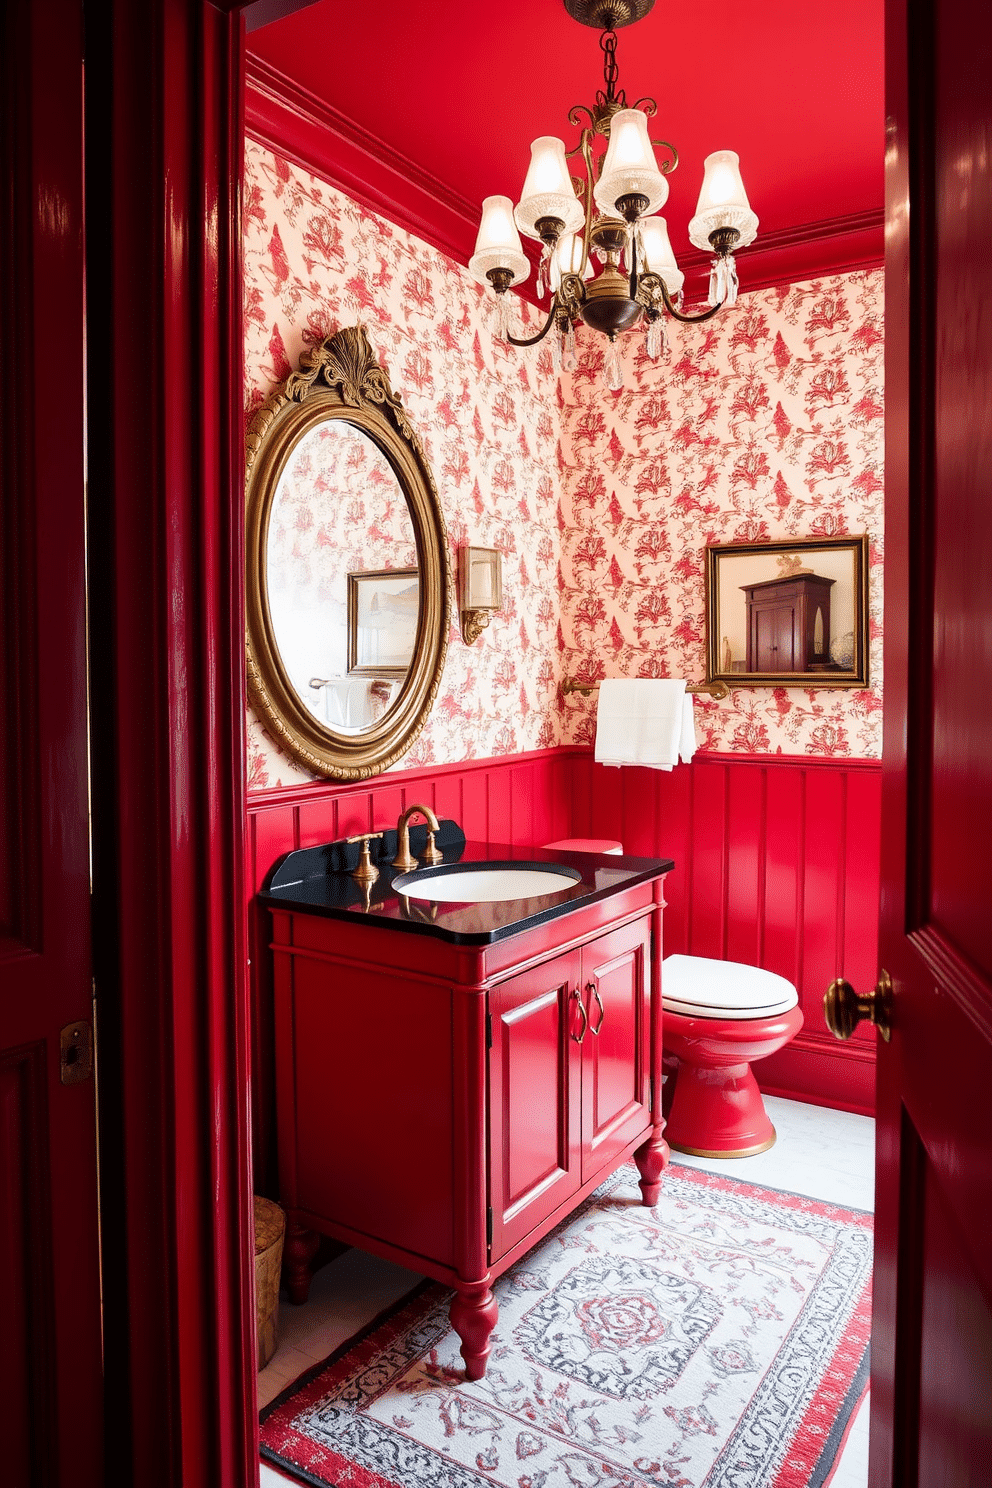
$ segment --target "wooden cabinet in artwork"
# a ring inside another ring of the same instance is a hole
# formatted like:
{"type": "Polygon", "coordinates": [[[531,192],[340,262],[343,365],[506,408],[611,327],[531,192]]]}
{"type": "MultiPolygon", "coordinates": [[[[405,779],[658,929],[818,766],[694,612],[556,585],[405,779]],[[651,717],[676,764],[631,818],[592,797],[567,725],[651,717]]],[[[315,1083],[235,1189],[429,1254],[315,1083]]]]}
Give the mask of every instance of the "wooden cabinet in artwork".
{"type": "Polygon", "coordinates": [[[747,610],[746,672],[781,673],[804,672],[830,667],[830,596],[834,580],[817,574],[802,574],[742,586],[747,610]]]}

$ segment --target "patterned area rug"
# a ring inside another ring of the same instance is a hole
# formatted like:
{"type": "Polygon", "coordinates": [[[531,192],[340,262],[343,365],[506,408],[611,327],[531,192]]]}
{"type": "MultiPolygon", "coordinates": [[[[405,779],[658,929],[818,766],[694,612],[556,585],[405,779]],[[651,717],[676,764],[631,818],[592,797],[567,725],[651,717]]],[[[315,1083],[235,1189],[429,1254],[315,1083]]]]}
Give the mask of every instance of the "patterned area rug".
{"type": "Polygon", "coordinates": [[[636,1169],[625,1166],[495,1285],[500,1311],[486,1378],[467,1384],[446,1312],[451,1292],[429,1282],[285,1391],[262,1415],[262,1458],[306,1483],[344,1488],[728,1488],[819,1488],[828,1480],[853,1411],[867,1384],[872,1237],[871,1215],[672,1164],[665,1175],[661,1202],[653,1211],[640,1205],[636,1169]]]}

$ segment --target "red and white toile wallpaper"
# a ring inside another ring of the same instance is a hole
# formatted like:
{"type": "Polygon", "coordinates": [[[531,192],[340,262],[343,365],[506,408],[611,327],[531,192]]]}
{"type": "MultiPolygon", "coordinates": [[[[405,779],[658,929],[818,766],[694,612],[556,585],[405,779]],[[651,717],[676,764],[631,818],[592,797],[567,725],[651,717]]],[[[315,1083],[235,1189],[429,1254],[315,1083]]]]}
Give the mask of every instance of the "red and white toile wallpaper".
{"type": "MultiPolygon", "coordinates": [[[[452,555],[461,543],[498,548],[503,556],[503,607],[481,639],[468,648],[459,637],[455,601],[444,677],[431,718],[402,765],[407,767],[516,753],[560,743],[560,713],[557,706],[558,420],[555,374],[547,347],[521,355],[494,336],[495,298],[475,284],[465,268],[359,205],[313,175],[248,141],[245,190],[246,376],[250,408],[297,365],[302,349],[360,320],[423,440],[439,492],[452,555]]],[[[252,791],[307,782],[314,777],[287,757],[253,714],[248,715],[248,781],[252,791]]],[[[338,540],[353,556],[371,519],[370,508],[353,499],[343,506],[338,540]]],[[[515,313],[533,319],[537,313],[523,306],[515,313]]]]}
{"type": "MultiPolygon", "coordinates": [[[[605,676],[674,676],[701,681],[705,674],[705,552],[706,544],[869,533],[869,689],[738,688],[724,702],[696,699],[698,747],[710,750],[875,758],[881,755],[882,702],[883,418],[883,273],[880,268],[742,295],[737,305],[697,328],[668,323],[669,357],[654,363],[645,356],[643,330],[629,333],[624,354],[625,390],[608,393],[600,381],[601,349],[588,333],[579,338],[579,365],[561,379],[562,564],[559,577],[563,673],[590,679],[605,676]]],[[[570,697],[568,742],[592,741],[594,705],[570,697]]],[[[737,260],[742,283],[747,281],[747,254],[737,260]]]]}
{"type": "MultiPolygon", "coordinates": [[[[708,542],[867,532],[871,535],[869,690],[736,689],[726,702],[696,701],[698,743],[712,750],[877,758],[881,742],[882,391],[882,271],[856,273],[741,296],[738,306],[698,329],[670,325],[671,357],[654,364],[643,355],[643,332],[630,332],[624,350],[626,389],[611,394],[601,384],[602,340],[580,330],[578,369],[556,375],[548,345],[521,351],[496,339],[494,305],[463,267],[301,169],[249,140],[245,188],[246,372],[250,408],[297,364],[302,349],[360,320],[422,437],[440,495],[452,553],[463,542],[502,550],[504,608],[474,647],[465,647],[453,622],[443,682],[431,718],[401,767],[449,763],[592,739],[592,704],[557,692],[561,676],[704,676],[704,549],[708,542]]],[[[248,714],[249,789],[257,791],[311,780],[248,714]]],[[[353,499],[343,514],[342,546],[352,548],[370,513],[353,499]]],[[[515,315],[536,325],[536,312],[513,297],[515,315]]]]}

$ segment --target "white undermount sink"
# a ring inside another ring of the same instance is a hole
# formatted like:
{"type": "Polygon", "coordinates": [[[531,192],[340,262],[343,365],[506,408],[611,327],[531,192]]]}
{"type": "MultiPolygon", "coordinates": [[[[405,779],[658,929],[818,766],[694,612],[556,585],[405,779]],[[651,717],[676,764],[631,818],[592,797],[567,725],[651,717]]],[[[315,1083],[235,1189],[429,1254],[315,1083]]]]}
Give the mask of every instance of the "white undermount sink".
{"type": "Polygon", "coordinates": [[[490,865],[474,864],[404,873],[393,879],[392,888],[405,896],[437,902],[475,903],[526,899],[563,892],[581,880],[581,872],[564,866],[550,867],[545,864],[490,865]]]}

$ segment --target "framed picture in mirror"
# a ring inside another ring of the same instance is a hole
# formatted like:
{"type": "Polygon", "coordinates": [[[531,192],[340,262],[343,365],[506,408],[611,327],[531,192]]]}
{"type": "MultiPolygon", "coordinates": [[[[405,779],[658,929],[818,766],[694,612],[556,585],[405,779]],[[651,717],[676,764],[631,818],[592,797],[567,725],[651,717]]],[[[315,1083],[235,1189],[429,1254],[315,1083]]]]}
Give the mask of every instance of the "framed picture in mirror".
{"type": "Polygon", "coordinates": [[[348,671],[350,675],[390,677],[405,676],[412,660],[416,639],[420,600],[419,569],[411,568],[348,572],[348,671]]]}
{"type": "Polygon", "coordinates": [[[865,687],[868,681],[867,606],[868,537],[862,535],[825,538],[798,538],[758,544],[716,544],[707,547],[707,681],[723,680],[730,686],[865,687]]]}

